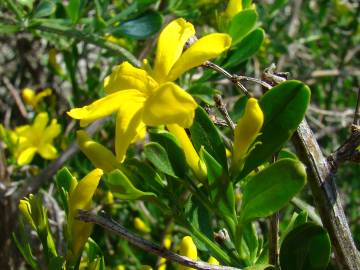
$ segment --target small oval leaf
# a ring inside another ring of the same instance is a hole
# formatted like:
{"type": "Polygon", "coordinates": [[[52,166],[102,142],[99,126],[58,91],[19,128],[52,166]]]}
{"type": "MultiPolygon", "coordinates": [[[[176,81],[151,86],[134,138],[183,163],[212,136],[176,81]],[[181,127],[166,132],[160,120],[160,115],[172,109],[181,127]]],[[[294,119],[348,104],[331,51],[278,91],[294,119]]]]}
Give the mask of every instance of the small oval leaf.
{"type": "Polygon", "coordinates": [[[240,12],[233,17],[230,24],[229,31],[230,36],[231,34],[232,40],[232,46],[236,45],[239,42],[255,27],[257,19],[257,14],[255,10],[251,9],[247,9],[240,12]]]}
{"type": "Polygon", "coordinates": [[[243,199],[240,212],[240,219],[241,223],[245,223],[257,218],[265,217],[269,216],[283,207],[302,189],[306,182],[306,173],[304,165],[300,162],[292,159],[282,159],[271,165],[250,178],[243,189],[243,199]]]}
{"type": "Polygon", "coordinates": [[[224,67],[227,68],[235,66],[241,63],[251,57],[258,51],[261,46],[265,36],[265,33],[263,29],[259,28],[258,28],[254,30],[241,40],[237,47],[234,51],[230,56],[229,60],[225,63],[224,67]]]}
{"type": "Polygon", "coordinates": [[[49,16],[54,13],[56,9],[56,5],[53,2],[45,0],[46,1],[41,1],[37,6],[34,12],[34,15],[32,15],[36,18],[46,17],[49,16]]]}
{"type": "Polygon", "coordinates": [[[163,20],[161,14],[157,12],[151,11],[135,19],[122,23],[118,31],[123,34],[131,38],[138,39],[144,39],[158,32],[161,28],[163,20]]]}
{"type": "Polygon", "coordinates": [[[331,251],[331,244],[329,236],[323,227],[312,223],[306,223],[297,227],[286,236],[281,246],[280,253],[280,259],[281,269],[286,270],[321,270],[326,269],[330,259],[331,251]]]}

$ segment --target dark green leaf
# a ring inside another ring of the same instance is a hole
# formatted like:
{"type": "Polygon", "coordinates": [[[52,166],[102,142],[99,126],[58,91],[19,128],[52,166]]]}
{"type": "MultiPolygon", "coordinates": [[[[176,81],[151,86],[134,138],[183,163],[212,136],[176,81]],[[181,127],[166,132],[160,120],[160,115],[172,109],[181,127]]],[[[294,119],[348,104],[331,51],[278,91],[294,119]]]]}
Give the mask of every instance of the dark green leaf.
{"type": "Polygon", "coordinates": [[[246,160],[243,170],[240,175],[240,178],[246,175],[258,166],[266,161],[275,153],[280,150],[283,145],[288,141],[304,117],[308,105],[310,100],[310,89],[304,84],[298,81],[287,81],[269,90],[261,99],[259,103],[264,114],[264,122],[261,134],[256,141],[262,143],[257,145],[253,151],[249,155],[246,160]]]}
{"type": "Polygon", "coordinates": [[[188,169],[188,167],[185,156],[184,152],[174,135],[164,130],[153,129],[149,132],[150,136],[150,139],[155,142],[159,143],[165,150],[168,156],[172,168],[175,173],[175,176],[182,178],[184,177],[188,169]]]}
{"type": "Polygon", "coordinates": [[[125,35],[131,38],[138,39],[144,39],[158,32],[161,28],[163,19],[159,12],[151,11],[135,19],[122,23],[120,27],[113,33],[120,33],[125,35]]]}
{"type": "Polygon", "coordinates": [[[232,39],[232,46],[234,46],[239,42],[255,27],[257,19],[257,14],[255,10],[251,9],[247,9],[240,12],[235,15],[232,19],[229,28],[229,34],[231,35],[232,39]]]}
{"type": "Polygon", "coordinates": [[[220,164],[202,147],[200,151],[200,156],[205,163],[207,168],[209,192],[210,198],[213,204],[217,206],[217,210],[221,215],[227,222],[231,228],[229,229],[235,230],[236,217],[235,208],[235,199],[233,187],[232,183],[229,180],[220,164]]]}
{"type": "Polygon", "coordinates": [[[219,132],[213,123],[209,118],[206,112],[200,107],[197,107],[194,122],[192,126],[190,127],[191,139],[193,143],[196,150],[200,151],[201,146],[204,146],[205,150],[213,157],[214,157],[224,170],[227,170],[227,160],[226,156],[224,143],[221,139],[219,132]]]}
{"type": "Polygon", "coordinates": [[[330,259],[331,251],[331,243],[328,234],[321,226],[311,223],[307,223],[297,227],[286,236],[281,246],[280,253],[280,259],[281,269],[286,270],[319,270],[326,269],[330,259]]]}
{"type": "Polygon", "coordinates": [[[215,103],[213,99],[213,97],[214,95],[219,93],[220,92],[211,87],[207,86],[202,83],[201,84],[197,84],[191,87],[188,91],[191,95],[198,98],[205,103],[213,106],[215,103]]]}
{"type": "Polygon", "coordinates": [[[105,182],[113,193],[114,193],[114,196],[123,200],[151,200],[155,198],[157,196],[153,193],[149,192],[144,192],[136,188],[127,177],[125,174],[120,171],[120,170],[117,169],[108,174],[108,176],[105,180],[105,182]]]}
{"type": "MultiPolygon", "coordinates": [[[[184,214],[186,218],[194,227],[195,228],[200,231],[210,239],[213,239],[213,233],[211,223],[211,219],[208,210],[197,200],[196,200],[195,196],[192,196],[187,202],[185,205],[184,210],[185,210],[184,214]]],[[[196,241],[195,237],[194,239],[196,242],[196,246],[201,250],[207,250],[206,245],[205,245],[200,241],[196,241]]]]}
{"type": "Polygon", "coordinates": [[[167,154],[166,150],[159,144],[155,142],[151,142],[144,146],[144,153],[147,159],[160,171],[168,175],[175,177],[177,177],[172,167],[172,165],[167,154]]]}
{"type": "Polygon", "coordinates": [[[260,28],[257,28],[250,33],[244,38],[243,38],[237,46],[237,47],[231,54],[229,60],[225,63],[224,67],[227,68],[235,66],[246,60],[251,57],[258,51],[262,44],[265,34],[264,30],[260,28]]]}
{"type": "Polygon", "coordinates": [[[56,9],[56,6],[52,1],[44,0],[39,3],[34,11],[33,17],[37,18],[50,16],[50,15],[54,13],[56,9]]]}
{"type": "Polygon", "coordinates": [[[301,162],[290,159],[282,159],[266,168],[250,178],[243,189],[243,199],[240,212],[240,219],[241,223],[245,223],[254,219],[269,216],[283,207],[302,189],[306,182],[306,173],[305,168],[301,162]]]}

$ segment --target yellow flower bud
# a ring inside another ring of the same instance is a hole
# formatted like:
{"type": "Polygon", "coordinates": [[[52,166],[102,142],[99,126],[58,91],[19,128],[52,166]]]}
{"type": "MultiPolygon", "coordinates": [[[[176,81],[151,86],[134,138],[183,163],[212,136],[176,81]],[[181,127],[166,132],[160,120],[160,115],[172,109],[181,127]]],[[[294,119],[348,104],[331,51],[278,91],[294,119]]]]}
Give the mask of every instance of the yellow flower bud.
{"type": "Polygon", "coordinates": [[[35,91],[29,88],[24,88],[26,89],[23,89],[21,94],[23,99],[26,104],[34,107],[35,105],[35,91]]]}
{"type": "MultiPolygon", "coordinates": [[[[25,198],[23,199],[21,199],[18,206],[20,211],[26,219],[28,223],[32,226],[33,229],[37,229],[36,228],[35,224],[31,216],[31,207],[29,201],[29,199],[25,198]]],[[[33,196],[31,193],[29,197],[33,196]]]]}
{"type": "Polygon", "coordinates": [[[100,169],[95,169],[88,174],[78,183],[70,194],[68,203],[69,207],[69,212],[67,225],[69,234],[70,250],[69,249],[68,259],[71,263],[75,263],[78,257],[81,253],[83,247],[87,240],[90,235],[92,227],[90,223],[86,223],[75,219],[77,209],[89,209],[91,202],[93,196],[96,190],[101,177],[103,175],[103,171],[100,169]]]}
{"type": "Polygon", "coordinates": [[[125,270],[125,266],[123,265],[117,265],[114,270],[125,270]]]}
{"type": "Polygon", "coordinates": [[[137,217],[134,220],[134,226],[138,231],[142,233],[147,234],[151,232],[151,229],[141,218],[137,217]]]}
{"type": "Polygon", "coordinates": [[[231,18],[241,11],[243,10],[242,1],[243,0],[229,0],[227,7],[225,11],[226,15],[231,18]]]}
{"type": "Polygon", "coordinates": [[[109,172],[114,170],[118,168],[119,164],[116,159],[112,152],[102,145],[90,139],[86,132],[82,130],[77,131],[77,142],[81,150],[96,168],[102,168],[105,172],[109,172]]]}
{"type": "Polygon", "coordinates": [[[170,124],[172,125],[167,125],[168,130],[177,138],[181,145],[185,154],[185,157],[187,162],[189,166],[195,174],[198,179],[203,180],[207,178],[207,170],[206,166],[200,159],[193,145],[185,131],[185,129],[180,126],[175,124],[170,124]]]}
{"type": "Polygon", "coordinates": [[[220,265],[219,261],[215,258],[212,256],[210,256],[208,260],[208,263],[215,265],[220,265]]]}
{"type": "MultiPolygon", "coordinates": [[[[163,245],[166,249],[170,249],[172,241],[171,237],[172,236],[168,234],[164,237],[163,241],[163,245]]],[[[156,269],[161,270],[166,270],[166,260],[167,262],[166,258],[161,258],[159,261],[158,268],[156,269]]]]}
{"type": "Polygon", "coordinates": [[[244,159],[248,153],[249,149],[251,145],[255,140],[259,133],[262,127],[264,120],[264,116],[258,102],[255,98],[250,98],[247,102],[243,116],[240,119],[235,129],[234,135],[233,158],[232,165],[234,170],[238,171],[242,169],[244,159]]]}
{"type": "MultiPolygon", "coordinates": [[[[197,260],[197,249],[195,244],[190,236],[185,236],[182,240],[180,246],[180,255],[185,256],[193,260],[197,260]]],[[[179,270],[190,270],[194,268],[191,268],[186,266],[180,265],[179,268],[179,270]]]]}

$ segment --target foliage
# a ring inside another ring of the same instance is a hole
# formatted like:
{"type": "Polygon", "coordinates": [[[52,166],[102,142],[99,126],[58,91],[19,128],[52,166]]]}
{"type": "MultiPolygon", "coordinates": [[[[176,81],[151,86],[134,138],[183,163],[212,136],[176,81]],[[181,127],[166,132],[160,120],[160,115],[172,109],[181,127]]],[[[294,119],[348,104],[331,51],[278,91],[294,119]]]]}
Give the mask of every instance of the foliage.
{"type": "MultiPolygon", "coordinates": [[[[153,242],[161,243],[167,249],[193,259],[245,269],[265,269],[271,266],[269,260],[270,241],[268,219],[280,213],[280,257],[274,264],[282,269],[327,269],[331,255],[330,236],[321,225],[312,223],[319,220],[316,213],[308,211],[311,207],[306,187],[307,177],[305,167],[294,152],[288,149],[290,140],[309,108],[312,113],[314,108],[310,103],[310,92],[320,111],[353,106],[354,98],[350,93],[358,79],[353,76],[341,77],[343,69],[350,74],[357,61],[343,51],[343,61],[330,56],[320,66],[320,59],[331,52],[331,46],[346,48],[360,40],[354,4],[337,0],[311,4],[315,9],[305,7],[299,31],[305,35],[284,31],[287,20],[278,14],[286,14],[290,1],[265,1],[264,5],[247,1],[174,1],[139,0],[135,1],[29,0],[14,1],[6,0],[1,6],[0,32],[7,38],[28,46],[18,57],[26,58],[28,72],[18,79],[13,91],[23,90],[16,100],[20,116],[0,126],[0,137],[4,143],[7,166],[12,168],[11,182],[26,185],[36,173],[59,161],[63,168],[58,171],[55,179],[44,182],[39,193],[20,200],[19,209],[21,214],[13,241],[30,269],[147,269],[151,266],[158,269],[191,269],[132,247],[128,242],[76,218],[77,209],[102,209],[126,228],[153,242]],[[254,74],[259,77],[259,71],[280,57],[280,71],[291,67],[292,77],[305,81],[289,80],[273,85],[264,79],[267,86],[241,81],[251,96],[226,74],[254,74]],[[219,125],[222,114],[215,111],[214,95],[221,93],[237,126],[232,130],[230,123],[219,125]],[[316,77],[315,70],[292,55],[293,50],[305,59],[311,67],[331,68],[335,62],[340,78],[316,77]],[[75,149],[77,144],[81,151],[65,161],[60,160],[66,149],[75,149]],[[336,34],[336,30],[348,30],[353,34],[345,41],[336,34]],[[332,29],[325,24],[339,16],[338,28],[332,29]],[[345,95],[341,96],[333,88],[333,83],[344,86],[345,95]],[[227,71],[217,72],[207,66],[208,60],[227,71]],[[320,22],[320,29],[314,35],[312,21],[320,22]],[[294,200],[300,201],[307,207],[295,208],[294,200]],[[44,54],[31,56],[32,47],[44,54]],[[49,195],[45,193],[55,185],[57,190],[49,195]],[[100,125],[100,131],[92,135],[95,125],[100,125]],[[39,65],[37,70],[32,69],[31,60],[39,65]],[[31,150],[24,159],[19,152],[31,150]],[[303,48],[311,60],[301,54],[303,48]],[[37,79],[32,72],[42,74],[37,79]],[[49,118],[54,119],[47,128],[49,118]]],[[[351,190],[349,214],[355,215],[356,191],[351,190]]],[[[325,146],[334,149],[330,135],[321,139],[325,146]]],[[[359,225],[353,225],[353,230],[359,232],[359,225]]]]}

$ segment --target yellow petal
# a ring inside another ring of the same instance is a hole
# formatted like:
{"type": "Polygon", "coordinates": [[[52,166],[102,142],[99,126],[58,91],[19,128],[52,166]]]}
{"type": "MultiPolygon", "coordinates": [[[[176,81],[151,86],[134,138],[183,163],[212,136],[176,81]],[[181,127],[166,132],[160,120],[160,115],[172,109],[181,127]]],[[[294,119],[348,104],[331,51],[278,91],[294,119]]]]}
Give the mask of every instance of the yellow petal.
{"type": "Polygon", "coordinates": [[[36,147],[30,147],[21,152],[20,153],[17,159],[17,163],[21,166],[27,164],[29,164],[32,160],[37,150],[36,147]]]}
{"type": "MultiPolygon", "coordinates": [[[[180,255],[185,256],[193,260],[197,260],[197,249],[195,244],[190,236],[185,236],[182,240],[180,246],[180,255]]],[[[186,270],[195,269],[193,268],[187,267],[182,265],[179,265],[179,270],[186,270]]]]}
{"type": "Polygon", "coordinates": [[[37,94],[36,93],[35,99],[35,103],[34,107],[35,106],[43,99],[47,96],[50,96],[52,94],[52,90],[49,88],[45,88],[45,89],[37,94]]]}
{"type": "Polygon", "coordinates": [[[160,34],[158,41],[153,78],[154,76],[155,80],[161,83],[165,81],[168,74],[174,64],[180,56],[183,50],[184,45],[189,38],[195,34],[195,30],[192,24],[188,22],[181,18],[171,21],[165,28],[164,28],[160,34]]]}
{"type": "Polygon", "coordinates": [[[131,101],[134,97],[139,99],[140,97],[144,98],[142,93],[134,89],[126,90],[116,92],[98,100],[87,106],[80,108],[76,108],[71,110],[68,114],[72,118],[81,120],[81,126],[85,126],[90,123],[98,119],[106,116],[118,110],[122,106],[127,104],[130,99],[131,101]]]}
{"type": "Polygon", "coordinates": [[[197,66],[201,65],[208,60],[215,58],[228,49],[231,45],[231,38],[228,34],[214,33],[201,38],[193,44],[190,48],[185,51],[174,65],[171,70],[168,76],[167,80],[172,81],[176,80],[181,74],[190,69],[197,66]]]}
{"type": "Polygon", "coordinates": [[[196,107],[197,107],[197,104],[190,94],[186,92],[174,83],[165,83],[146,101],[143,114],[143,120],[146,125],[155,126],[159,125],[176,124],[186,128],[192,125],[196,107]]]}
{"type": "Polygon", "coordinates": [[[77,185],[73,191],[70,196],[69,203],[69,213],[74,217],[77,209],[86,209],[89,207],[92,197],[96,190],[101,177],[103,175],[103,171],[100,169],[94,169],[81,180],[77,185]]]}
{"type": "Polygon", "coordinates": [[[189,166],[195,174],[200,180],[202,180],[206,179],[207,175],[207,171],[206,166],[200,159],[193,145],[188,136],[183,128],[175,124],[171,124],[173,125],[167,125],[168,130],[177,138],[181,145],[185,154],[185,157],[187,162],[189,166]]]}
{"type": "Polygon", "coordinates": [[[39,135],[43,135],[44,130],[49,120],[48,114],[45,112],[41,112],[43,113],[39,113],[35,118],[34,122],[32,126],[33,130],[33,132],[35,131],[39,132],[39,135]]]}
{"type": "Polygon", "coordinates": [[[247,102],[245,109],[244,114],[239,120],[234,132],[233,160],[233,166],[238,167],[237,169],[241,169],[241,161],[247,153],[248,149],[255,140],[259,133],[262,127],[264,119],[263,113],[259,105],[257,100],[254,98],[250,98],[247,102]]]}
{"type": "Polygon", "coordinates": [[[243,7],[242,6],[242,0],[229,0],[229,2],[228,4],[225,12],[227,16],[231,17],[230,18],[234,16],[241,11],[242,11],[243,7]]]}
{"type": "Polygon", "coordinates": [[[49,126],[47,127],[46,128],[43,135],[44,135],[44,140],[47,141],[51,141],[61,133],[61,125],[57,123],[57,120],[53,118],[49,126]]]}
{"type": "Polygon", "coordinates": [[[48,143],[47,144],[41,145],[38,149],[39,154],[45,159],[55,159],[57,156],[57,152],[56,148],[52,145],[48,143]]]}
{"type": "Polygon", "coordinates": [[[111,151],[102,145],[94,141],[89,138],[85,131],[81,130],[77,132],[77,142],[81,150],[96,168],[103,169],[106,173],[118,168],[118,164],[115,157],[111,151]]]}
{"type": "Polygon", "coordinates": [[[120,107],[117,114],[116,126],[115,139],[115,146],[116,158],[118,162],[122,162],[124,160],[126,152],[130,143],[134,142],[137,138],[141,138],[144,134],[145,128],[144,124],[142,122],[142,115],[143,107],[145,102],[145,98],[141,97],[132,98],[134,99],[129,100],[120,107]]]}
{"type": "Polygon", "coordinates": [[[35,91],[29,88],[24,88],[26,89],[23,89],[21,94],[23,99],[26,104],[34,107],[36,105],[35,96],[35,91]]]}
{"type": "Polygon", "coordinates": [[[136,68],[129,63],[125,62],[115,68],[109,76],[105,78],[104,83],[104,89],[107,94],[113,93],[117,91],[131,89],[136,89],[144,93],[147,93],[158,86],[156,81],[148,75],[146,71],[138,68],[136,68]]]}

